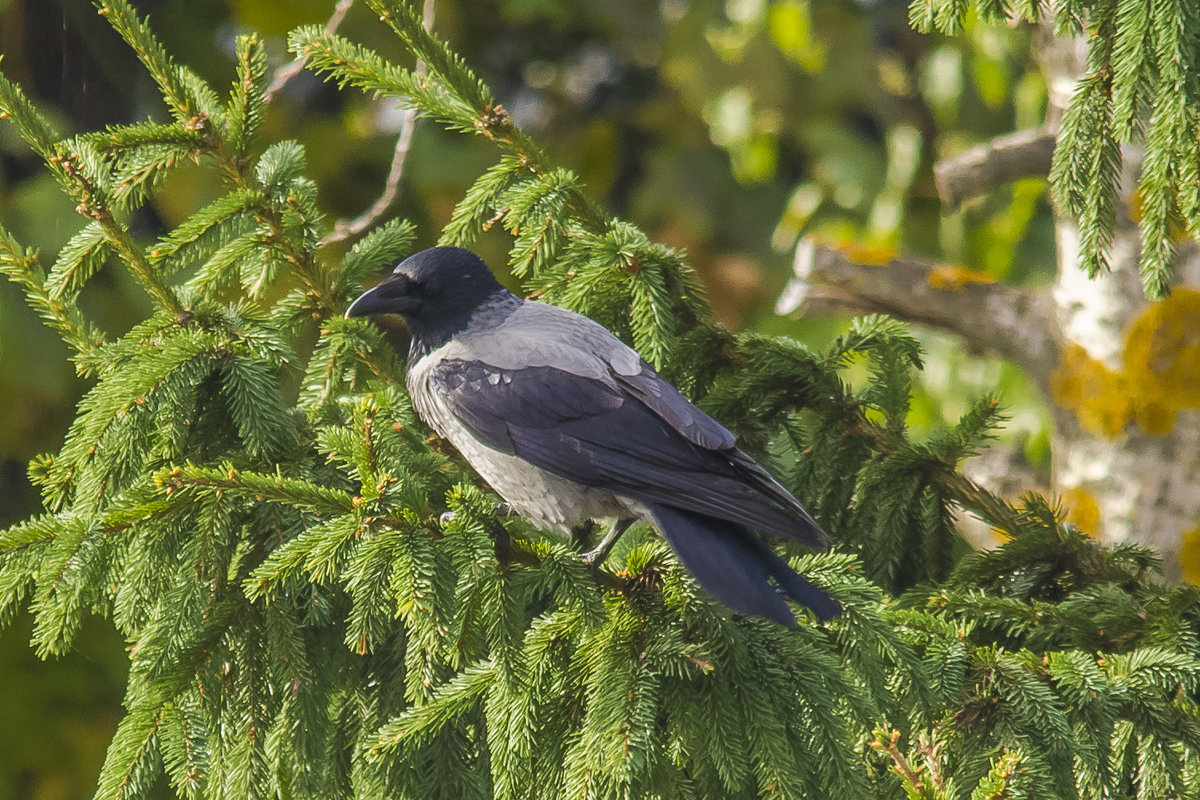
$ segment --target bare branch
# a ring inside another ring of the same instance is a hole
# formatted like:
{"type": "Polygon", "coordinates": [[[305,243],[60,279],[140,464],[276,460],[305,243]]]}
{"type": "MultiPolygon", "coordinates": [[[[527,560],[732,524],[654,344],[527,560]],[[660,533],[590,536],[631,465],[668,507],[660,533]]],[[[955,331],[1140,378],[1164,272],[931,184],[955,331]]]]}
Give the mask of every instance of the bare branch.
{"type": "MultiPolygon", "coordinates": [[[[302,72],[304,65],[303,59],[297,59],[278,69],[264,94],[264,100],[268,103],[293,79],[302,72]]],[[[326,34],[331,34],[335,33],[344,20],[354,0],[339,0],[325,27],[326,34]]]]}
{"type": "MultiPolygon", "coordinates": [[[[397,139],[389,172],[382,194],[363,214],[351,220],[339,220],[335,225],[334,231],[320,242],[319,247],[336,242],[359,237],[373,226],[381,219],[398,196],[404,172],[404,167],[417,123],[417,115],[415,107],[408,105],[401,110],[400,131],[397,139]]],[[[435,0],[425,0],[423,7],[423,25],[427,31],[432,29],[434,22],[435,0]]],[[[423,75],[427,72],[425,62],[418,62],[415,69],[416,75],[423,75]]]]}
{"type": "Polygon", "coordinates": [[[1046,299],[1036,292],[996,283],[991,276],[959,266],[902,257],[883,250],[833,246],[805,238],[796,248],[793,277],[777,301],[776,313],[787,314],[802,310],[806,313],[885,313],[900,319],[955,333],[977,349],[999,353],[1025,368],[1045,388],[1058,358],[1058,341],[1046,299]]]}
{"type": "Polygon", "coordinates": [[[336,222],[334,231],[320,241],[319,246],[325,246],[335,242],[358,237],[378,222],[398,196],[405,164],[416,125],[416,111],[411,107],[407,107],[402,110],[401,127],[383,192],[369,208],[359,216],[351,220],[340,220],[336,222]]]}
{"type": "Polygon", "coordinates": [[[947,211],[954,212],[967,200],[1026,177],[1044,177],[1048,175],[1056,141],[1055,135],[1046,129],[1033,129],[1005,135],[937,163],[934,168],[938,193],[947,211]]]}

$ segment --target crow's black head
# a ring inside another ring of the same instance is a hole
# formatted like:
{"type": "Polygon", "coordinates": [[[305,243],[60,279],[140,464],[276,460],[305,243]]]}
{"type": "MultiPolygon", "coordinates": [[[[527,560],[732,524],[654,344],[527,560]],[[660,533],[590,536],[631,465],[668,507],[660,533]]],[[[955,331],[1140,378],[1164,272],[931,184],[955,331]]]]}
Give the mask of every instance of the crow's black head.
{"type": "Polygon", "coordinates": [[[356,299],[346,311],[345,317],[390,313],[404,316],[415,339],[431,344],[443,341],[466,327],[472,315],[480,306],[508,293],[498,282],[481,259],[469,250],[451,247],[434,247],[416,253],[399,264],[391,275],[356,299]]]}

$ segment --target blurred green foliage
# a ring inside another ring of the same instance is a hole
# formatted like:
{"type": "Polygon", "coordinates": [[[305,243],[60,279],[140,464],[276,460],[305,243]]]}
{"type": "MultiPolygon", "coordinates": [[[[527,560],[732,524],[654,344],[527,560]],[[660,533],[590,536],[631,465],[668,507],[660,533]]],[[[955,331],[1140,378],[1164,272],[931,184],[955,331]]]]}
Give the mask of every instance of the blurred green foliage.
{"type": "Polygon", "coordinates": [[[121,702],[128,663],[119,635],[108,623],[96,619],[85,625],[70,657],[43,663],[28,645],[32,620],[23,615],[17,623],[0,631],[0,708],[4,723],[0,728],[0,797],[21,800],[25,798],[57,798],[90,797],[107,748],[121,715],[121,702]]]}
{"type": "MultiPolygon", "coordinates": [[[[733,326],[794,335],[822,344],[841,331],[838,321],[773,318],[771,302],[790,271],[790,249],[802,233],[960,262],[1011,282],[1045,282],[1053,269],[1052,226],[1042,181],[1023,182],[945,217],[933,192],[932,162],[982,139],[1040,122],[1046,97],[1032,57],[1030,30],[967,23],[965,35],[953,39],[917,34],[908,27],[906,4],[876,0],[567,0],[502,0],[471,2],[437,2],[437,29],[495,89],[510,113],[617,214],[634,219],[656,239],[685,249],[704,278],[718,318],[733,326]]],[[[23,684],[13,682],[31,656],[18,625],[0,638],[0,717],[26,729],[19,742],[0,742],[0,797],[87,797],[117,714],[123,660],[112,642],[97,634],[94,651],[77,654],[23,684]],[[32,753],[78,753],[77,763],[36,761],[32,753]]],[[[0,44],[4,70],[68,131],[162,115],[156,90],[116,34],[83,0],[9,0],[0,3],[0,44]]],[[[65,348],[6,284],[0,286],[0,525],[31,513],[36,500],[22,476],[29,457],[58,446],[85,384],[74,376],[65,348]]],[[[295,138],[304,143],[323,207],[331,218],[355,217],[379,195],[392,154],[399,113],[354,92],[341,93],[305,72],[289,82],[273,103],[263,140],[295,138]]],[[[284,35],[297,25],[327,20],[333,3],[314,0],[159,0],[137,3],[169,50],[200,75],[222,86],[232,78],[232,36],[252,29],[265,35],[274,68],[286,63],[284,35]]],[[[395,213],[416,222],[421,243],[431,244],[463,190],[493,157],[485,143],[422,125],[416,131],[395,213]]],[[[0,223],[43,252],[55,252],[80,226],[79,218],[11,126],[0,126],[0,223]]],[[[929,334],[929,380],[913,406],[914,426],[959,416],[951,400],[1003,385],[1023,433],[1037,442],[1043,424],[1028,384],[1013,368],[964,355],[952,342],[929,334]]],[[[147,238],[179,223],[187,213],[217,196],[211,176],[184,169],[133,222],[147,238]]],[[[147,303],[121,269],[104,269],[82,298],[91,316],[118,333],[143,316],[147,303]]],[[[397,46],[365,8],[354,6],[341,31],[396,58],[397,46]]],[[[508,244],[497,231],[480,244],[493,263],[501,263],[508,244]]]]}

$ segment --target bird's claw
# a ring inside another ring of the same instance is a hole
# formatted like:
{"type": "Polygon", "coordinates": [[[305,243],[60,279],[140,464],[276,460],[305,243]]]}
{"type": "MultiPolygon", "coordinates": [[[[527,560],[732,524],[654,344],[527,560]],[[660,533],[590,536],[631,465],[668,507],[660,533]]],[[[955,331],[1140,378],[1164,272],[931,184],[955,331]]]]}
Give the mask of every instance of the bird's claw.
{"type": "Polygon", "coordinates": [[[618,519],[595,548],[581,554],[581,561],[595,569],[605,560],[620,537],[636,520],[632,519],[618,519]]]}

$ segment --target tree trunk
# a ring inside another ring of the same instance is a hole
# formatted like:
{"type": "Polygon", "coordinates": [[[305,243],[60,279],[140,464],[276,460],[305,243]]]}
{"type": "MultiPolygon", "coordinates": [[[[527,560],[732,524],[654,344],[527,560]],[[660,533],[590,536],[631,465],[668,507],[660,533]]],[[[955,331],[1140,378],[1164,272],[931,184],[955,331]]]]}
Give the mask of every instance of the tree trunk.
{"type": "MultiPolygon", "coordinates": [[[[1125,147],[1116,230],[1110,253],[1111,272],[1089,279],[1079,268],[1079,232],[1073,220],[1057,215],[1058,274],[1053,291],[1055,322],[1061,340],[1060,359],[1047,388],[1055,425],[1053,485],[1080,525],[1109,542],[1132,541],[1154,546],[1162,555],[1167,578],[1200,580],[1195,541],[1200,519],[1200,325],[1200,293],[1194,287],[1200,285],[1200,263],[1194,246],[1184,245],[1177,256],[1178,285],[1170,298],[1153,304],[1145,300],[1138,273],[1141,238],[1135,217],[1140,151],[1134,146],[1125,147]]],[[[1050,93],[1051,120],[1056,122],[1083,72],[1086,46],[1082,40],[1057,40],[1043,29],[1040,51],[1050,93]]]]}

